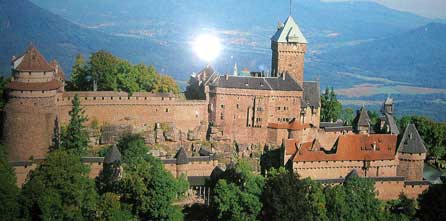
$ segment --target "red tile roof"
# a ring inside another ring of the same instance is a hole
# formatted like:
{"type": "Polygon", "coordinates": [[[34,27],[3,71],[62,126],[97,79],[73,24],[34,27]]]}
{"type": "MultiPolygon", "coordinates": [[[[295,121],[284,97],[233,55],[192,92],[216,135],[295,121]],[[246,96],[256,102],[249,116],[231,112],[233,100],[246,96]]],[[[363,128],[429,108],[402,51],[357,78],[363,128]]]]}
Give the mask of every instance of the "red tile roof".
{"type": "MultiPolygon", "coordinates": [[[[354,134],[352,135],[341,135],[338,139],[335,145],[333,153],[321,150],[317,142],[309,142],[300,144],[300,147],[293,161],[299,162],[320,161],[343,161],[352,160],[356,161],[369,160],[391,160],[395,158],[397,139],[397,135],[385,134],[380,134],[364,135],[354,134]]],[[[293,148],[287,146],[286,148],[287,152],[293,148]]],[[[287,142],[287,145],[292,145],[292,142],[287,142]]]]}
{"type": "MultiPolygon", "coordinates": [[[[21,62],[20,63],[16,68],[16,70],[21,71],[52,71],[55,69],[50,66],[46,60],[38,50],[32,45],[30,45],[25,53],[22,57],[23,57],[21,62]]],[[[19,58],[15,59],[16,60],[19,58]]]]}
{"type": "Polygon", "coordinates": [[[30,91],[49,90],[55,90],[57,89],[61,86],[59,81],[55,80],[50,80],[52,81],[40,83],[35,83],[19,82],[15,81],[8,83],[6,87],[9,89],[17,90],[30,91]]]}

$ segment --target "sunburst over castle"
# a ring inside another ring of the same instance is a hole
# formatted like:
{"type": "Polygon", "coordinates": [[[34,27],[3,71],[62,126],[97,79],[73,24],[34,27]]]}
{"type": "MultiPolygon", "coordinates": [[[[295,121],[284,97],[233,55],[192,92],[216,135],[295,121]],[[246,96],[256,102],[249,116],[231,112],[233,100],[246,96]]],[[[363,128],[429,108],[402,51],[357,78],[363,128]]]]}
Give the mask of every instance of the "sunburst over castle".
{"type": "MultiPolygon", "coordinates": [[[[56,60],[48,62],[32,44],[23,55],[12,58],[12,80],[8,85],[8,101],[4,110],[3,140],[8,150],[8,159],[16,170],[19,186],[25,181],[28,172],[46,157],[49,148],[52,144],[55,131],[69,122],[73,98],[77,95],[88,119],[87,125],[100,124],[100,130],[89,129],[91,145],[114,144],[120,136],[130,132],[143,134],[146,144],[164,146],[164,150],[151,153],[161,158],[166,168],[176,177],[185,174],[193,186],[202,187],[206,179],[231,157],[234,151],[242,157],[259,159],[258,152],[274,149],[280,151],[277,161],[283,166],[298,173],[302,178],[309,177],[326,185],[334,185],[342,183],[351,176],[370,177],[376,181],[375,186],[380,199],[397,199],[401,192],[414,199],[430,185],[423,178],[423,164],[426,157],[426,148],[415,126],[411,124],[400,133],[395,121],[393,101],[390,97],[383,102],[382,115],[377,125],[373,125],[365,107],[359,110],[352,126],[346,126],[341,122],[320,122],[321,100],[319,81],[304,81],[304,59],[307,48],[307,41],[294,19],[290,16],[277,29],[271,40],[272,57],[270,73],[241,71],[235,65],[233,74],[219,74],[210,65],[192,76],[186,94],[187,99],[170,93],[95,91],[65,91],[65,75],[56,60]],[[209,147],[202,143],[213,143],[209,147]],[[217,155],[223,156],[218,160],[217,155]]],[[[92,166],[91,176],[97,176],[103,164],[120,155],[115,147],[107,157],[84,157],[83,162],[92,166]]]]}

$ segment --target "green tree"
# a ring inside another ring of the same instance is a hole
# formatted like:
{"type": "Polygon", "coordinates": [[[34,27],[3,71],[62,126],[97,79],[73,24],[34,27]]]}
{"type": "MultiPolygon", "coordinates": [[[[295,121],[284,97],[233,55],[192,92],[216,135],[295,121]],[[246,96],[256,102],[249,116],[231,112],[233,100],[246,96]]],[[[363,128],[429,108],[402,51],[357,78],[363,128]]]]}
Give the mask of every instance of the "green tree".
{"type": "Polygon", "coordinates": [[[343,185],[345,196],[346,203],[349,209],[349,213],[346,220],[380,220],[383,214],[381,210],[380,201],[376,197],[374,182],[373,180],[367,178],[355,177],[350,177],[346,179],[343,185]]]}
{"type": "Polygon", "coordinates": [[[149,150],[149,149],[145,144],[144,139],[141,135],[137,134],[128,134],[119,139],[117,146],[122,155],[123,161],[123,162],[130,163],[133,161],[131,160],[136,160],[139,158],[144,158],[146,157],[149,150]]]}
{"type": "Polygon", "coordinates": [[[417,216],[423,220],[446,220],[446,184],[434,184],[429,187],[429,189],[419,196],[418,201],[420,207],[417,216]]]}
{"type": "Polygon", "coordinates": [[[162,163],[157,159],[149,155],[145,160],[141,158],[135,159],[129,164],[124,164],[124,174],[119,183],[119,193],[121,196],[121,202],[128,204],[132,208],[132,212],[138,216],[141,220],[155,220],[178,219],[179,217],[180,210],[172,205],[178,193],[176,181],[170,173],[164,170],[162,163]]]}
{"type": "Polygon", "coordinates": [[[0,76],[0,110],[2,110],[6,104],[6,93],[5,95],[6,84],[11,80],[8,78],[6,78],[2,76],[0,76]]]}
{"type": "Polygon", "coordinates": [[[18,217],[19,205],[18,203],[19,189],[16,184],[16,176],[14,171],[9,164],[7,160],[7,157],[4,145],[0,145],[0,200],[1,204],[0,209],[0,220],[13,220],[18,217]]]}
{"type": "Polygon", "coordinates": [[[262,194],[264,183],[264,177],[254,174],[251,167],[248,162],[241,160],[232,168],[228,168],[217,180],[216,184],[213,184],[214,196],[211,202],[217,216],[218,220],[256,220],[260,215],[262,205],[260,199],[262,194]]]}
{"type": "Polygon", "coordinates": [[[73,89],[80,90],[92,90],[94,85],[96,85],[98,91],[125,91],[131,93],[144,91],[168,93],[169,92],[177,94],[181,91],[173,78],[165,75],[158,74],[153,66],[148,67],[143,64],[134,65],[127,61],[121,59],[106,51],[101,50],[91,54],[88,63],[80,56],[77,57],[73,68],[72,80],[71,84],[73,89]]]}
{"type": "Polygon", "coordinates": [[[94,219],[96,215],[96,211],[97,193],[96,194],[93,180],[88,178],[89,168],[82,164],[79,155],[63,150],[56,150],[49,153],[43,163],[39,165],[37,169],[31,171],[26,182],[23,187],[20,202],[23,219],[63,220],[77,220],[94,219]]]}
{"type": "Polygon", "coordinates": [[[87,65],[84,58],[82,54],[78,54],[75,59],[74,65],[73,65],[72,69],[71,80],[68,89],[75,90],[82,90],[80,91],[87,90],[91,90],[92,86],[88,77],[88,74],[87,65]]]}
{"type": "Polygon", "coordinates": [[[263,208],[266,220],[328,220],[326,213],[326,208],[325,197],[322,191],[320,184],[314,182],[309,179],[300,180],[296,174],[289,172],[281,172],[274,176],[269,177],[266,182],[262,199],[263,199],[263,208]]]}
{"type": "Polygon", "coordinates": [[[327,215],[330,221],[331,220],[348,220],[350,211],[349,212],[349,207],[346,201],[347,196],[342,185],[338,185],[331,188],[330,187],[326,188],[325,187],[324,193],[326,197],[327,215]]]}
{"type": "Polygon", "coordinates": [[[135,220],[135,218],[130,211],[126,207],[127,205],[121,203],[120,200],[120,196],[116,194],[112,193],[106,193],[101,196],[97,206],[97,216],[99,220],[119,221],[122,220],[135,220]]]}
{"type": "Polygon", "coordinates": [[[321,95],[321,120],[325,122],[333,122],[337,120],[341,117],[342,105],[337,99],[336,95],[332,87],[331,90],[327,87],[325,91],[326,92],[321,95]]]}
{"type": "Polygon", "coordinates": [[[346,108],[344,109],[343,109],[341,114],[341,118],[344,122],[345,125],[347,125],[351,126],[353,122],[355,115],[354,117],[354,112],[352,108],[346,108]]]}
{"type": "Polygon", "coordinates": [[[132,135],[130,134],[120,139],[117,146],[122,155],[123,165],[122,163],[123,170],[121,179],[113,183],[114,188],[109,188],[112,192],[120,196],[121,203],[128,206],[131,212],[141,220],[182,220],[182,214],[180,209],[172,205],[175,199],[186,191],[184,183],[180,183],[173,177],[171,173],[165,170],[164,166],[160,160],[152,156],[147,154],[148,148],[144,143],[143,138],[139,135],[132,135]]]}
{"type": "Polygon", "coordinates": [[[214,189],[214,195],[213,204],[216,209],[217,213],[217,220],[257,220],[259,216],[261,209],[262,205],[258,198],[254,195],[247,192],[243,192],[235,183],[229,183],[225,180],[221,178],[214,189]]]}
{"type": "Polygon", "coordinates": [[[84,124],[87,120],[87,118],[85,115],[85,111],[80,106],[80,102],[79,98],[76,94],[72,101],[72,109],[69,113],[70,119],[69,123],[66,127],[62,132],[61,138],[61,142],[60,146],[64,149],[72,151],[77,154],[81,155],[84,154],[88,146],[89,137],[84,124]]]}

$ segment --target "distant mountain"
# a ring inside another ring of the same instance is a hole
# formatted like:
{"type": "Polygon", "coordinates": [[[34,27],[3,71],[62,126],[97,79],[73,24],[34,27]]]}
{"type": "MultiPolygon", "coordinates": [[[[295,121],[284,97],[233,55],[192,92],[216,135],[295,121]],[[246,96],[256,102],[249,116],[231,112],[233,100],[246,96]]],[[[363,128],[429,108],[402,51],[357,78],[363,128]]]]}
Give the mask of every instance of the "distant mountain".
{"type": "Polygon", "coordinates": [[[9,61],[13,55],[19,55],[25,51],[27,45],[31,42],[37,46],[47,59],[57,59],[66,71],[70,72],[75,56],[79,53],[86,55],[94,51],[105,49],[117,55],[135,62],[143,62],[149,64],[167,64],[161,59],[168,58],[169,53],[157,44],[149,39],[145,40],[113,36],[103,33],[83,28],[68,21],[35,5],[27,0],[0,0],[0,72],[4,75],[8,75],[10,66],[9,61]]]}
{"type": "MultiPolygon", "coordinates": [[[[284,20],[289,13],[288,1],[254,0],[227,0],[223,1],[207,0],[143,0],[94,0],[32,0],[37,4],[74,22],[106,31],[117,32],[124,32],[136,28],[148,28],[162,24],[168,24],[164,30],[158,30],[162,36],[169,33],[197,31],[199,27],[213,26],[220,29],[236,29],[240,31],[268,30],[266,38],[270,37],[268,33],[274,30],[275,26],[279,20],[284,20]]],[[[315,0],[300,0],[293,3],[293,15],[309,36],[319,41],[333,39],[347,41],[362,39],[378,38],[407,30],[426,24],[432,20],[411,14],[390,9],[378,4],[369,2],[322,2],[315,0]]],[[[185,37],[178,34],[177,38],[185,37]]],[[[263,36],[266,33],[260,32],[263,36]]]]}
{"type": "Polygon", "coordinates": [[[329,63],[329,65],[337,67],[338,71],[345,71],[373,77],[384,78],[394,81],[405,82],[420,86],[445,88],[446,82],[446,24],[436,23],[431,23],[407,32],[383,39],[368,42],[353,46],[345,47],[330,51],[324,54],[319,57],[322,63],[329,63]]]}

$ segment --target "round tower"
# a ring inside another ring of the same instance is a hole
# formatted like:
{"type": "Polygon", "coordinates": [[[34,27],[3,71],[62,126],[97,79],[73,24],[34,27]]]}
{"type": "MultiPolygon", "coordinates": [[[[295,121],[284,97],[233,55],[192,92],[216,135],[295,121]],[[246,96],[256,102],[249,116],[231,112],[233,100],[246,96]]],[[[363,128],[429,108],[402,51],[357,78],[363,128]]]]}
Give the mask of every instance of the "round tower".
{"type": "Polygon", "coordinates": [[[187,178],[188,174],[188,170],[189,162],[190,162],[186,152],[184,148],[182,147],[181,147],[176,154],[175,159],[176,157],[176,177],[179,178],[183,173],[187,178]]]}
{"type": "Polygon", "coordinates": [[[3,136],[3,141],[7,148],[8,152],[8,159],[11,161],[27,160],[31,158],[41,158],[45,156],[51,143],[53,130],[55,124],[56,114],[56,99],[57,91],[61,86],[60,82],[56,78],[55,69],[51,66],[34,46],[31,44],[23,55],[12,60],[12,80],[7,86],[8,101],[4,109],[3,136]]]}
{"type": "Polygon", "coordinates": [[[397,168],[397,176],[404,176],[408,180],[423,180],[424,161],[426,158],[426,149],[423,141],[416,128],[414,124],[409,124],[405,131],[398,147],[397,157],[399,161],[399,164],[397,168]]]}
{"type": "Polygon", "coordinates": [[[301,31],[299,27],[291,16],[289,16],[284,24],[280,23],[277,30],[276,34],[271,38],[272,60],[272,71],[271,73],[272,77],[276,77],[280,75],[287,74],[291,76],[297,82],[302,86],[303,85],[304,67],[304,58],[307,48],[307,41],[301,31]]]}

